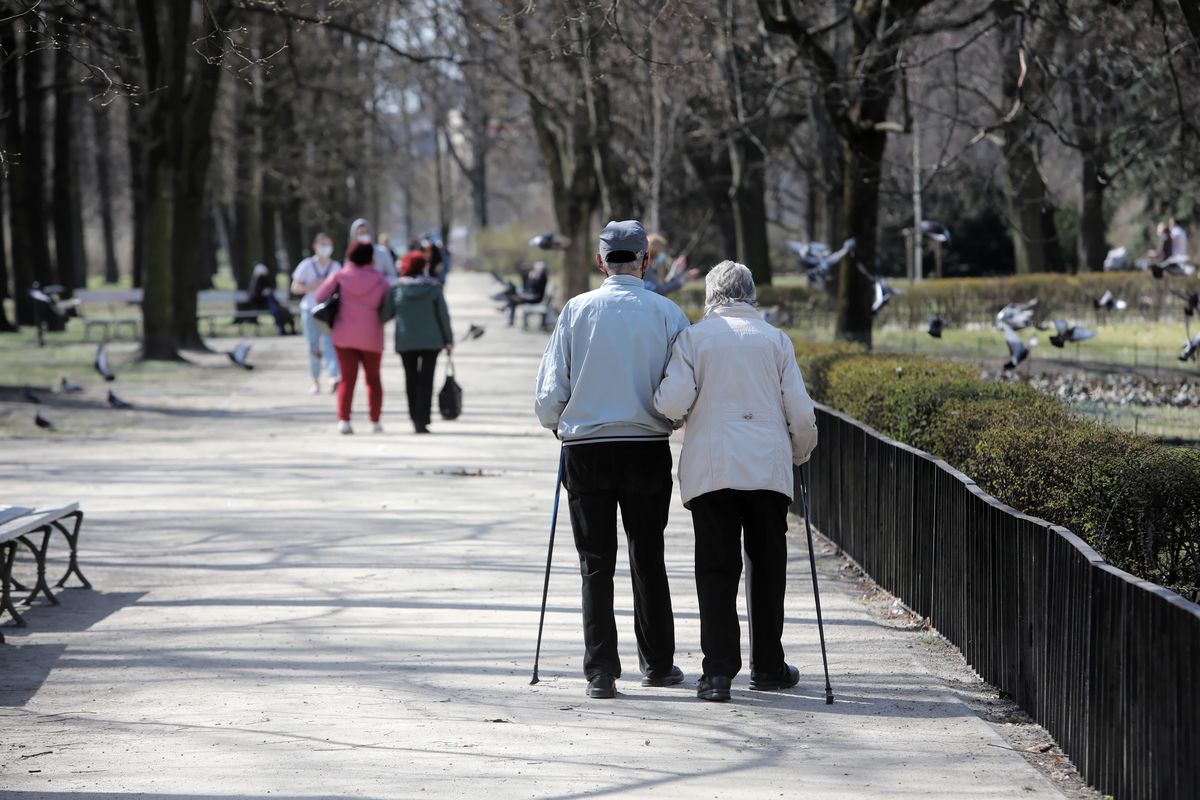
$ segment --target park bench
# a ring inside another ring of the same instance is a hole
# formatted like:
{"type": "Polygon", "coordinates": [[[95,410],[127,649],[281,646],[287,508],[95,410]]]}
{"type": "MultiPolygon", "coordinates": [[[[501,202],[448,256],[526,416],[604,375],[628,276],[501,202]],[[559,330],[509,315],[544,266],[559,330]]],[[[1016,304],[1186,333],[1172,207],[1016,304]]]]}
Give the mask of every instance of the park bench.
{"type": "Polygon", "coordinates": [[[144,297],[142,289],[128,289],[126,290],[79,290],[75,292],[75,298],[78,302],[77,309],[78,316],[83,324],[85,341],[91,341],[91,333],[95,328],[101,331],[101,341],[107,341],[124,328],[128,329],[132,339],[136,340],[139,336],[141,316],[121,316],[121,312],[130,307],[140,306],[144,297]],[[107,305],[110,316],[104,317],[89,317],[86,313],[86,305],[107,305]]]}
{"type": "Polygon", "coordinates": [[[529,317],[541,317],[541,330],[548,330],[556,319],[558,311],[554,303],[556,286],[552,282],[547,285],[542,302],[538,303],[523,305],[520,308],[522,316],[522,328],[526,330],[529,317]]]}
{"type": "MultiPolygon", "coordinates": [[[[46,579],[46,557],[52,534],[56,529],[65,537],[69,550],[69,561],[67,570],[55,586],[61,588],[71,575],[75,575],[86,589],[92,587],[78,567],[77,548],[83,513],[77,502],[64,505],[38,509],[16,506],[0,506],[0,613],[8,612],[18,627],[24,627],[26,623],[12,602],[12,591],[30,591],[27,587],[13,577],[12,571],[19,545],[24,545],[34,557],[37,575],[35,585],[22,603],[30,606],[40,593],[53,605],[58,604],[46,579]]],[[[0,644],[5,640],[0,633],[0,644]]]]}

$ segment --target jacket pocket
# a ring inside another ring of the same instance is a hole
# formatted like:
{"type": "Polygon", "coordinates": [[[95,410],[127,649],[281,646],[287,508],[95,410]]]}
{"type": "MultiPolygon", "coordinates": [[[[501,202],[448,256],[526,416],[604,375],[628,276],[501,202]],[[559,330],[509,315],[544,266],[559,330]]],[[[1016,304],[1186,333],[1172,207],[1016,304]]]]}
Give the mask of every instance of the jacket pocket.
{"type": "Polygon", "coordinates": [[[717,485],[713,488],[730,488],[748,490],[777,488],[783,455],[783,447],[787,442],[787,436],[770,414],[751,411],[725,413],[720,420],[720,433],[712,442],[716,451],[711,453],[711,466],[717,485]]]}

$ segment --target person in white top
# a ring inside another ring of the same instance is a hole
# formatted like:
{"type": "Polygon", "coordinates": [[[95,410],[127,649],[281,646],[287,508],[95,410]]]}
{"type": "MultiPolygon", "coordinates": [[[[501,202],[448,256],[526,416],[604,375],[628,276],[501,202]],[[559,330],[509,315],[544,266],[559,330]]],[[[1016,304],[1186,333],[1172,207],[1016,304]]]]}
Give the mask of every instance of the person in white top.
{"type": "Polygon", "coordinates": [[[1171,244],[1171,260],[1183,263],[1190,263],[1189,255],[1188,238],[1187,234],[1183,227],[1178,223],[1176,219],[1172,218],[1168,221],[1171,244]]]}
{"type": "Polygon", "coordinates": [[[782,644],[787,555],[786,550],[787,513],[793,496],[793,466],[806,462],[817,443],[815,408],[805,388],[790,338],[764,320],[754,305],[756,294],[752,274],[746,266],[725,260],[706,276],[705,318],[678,335],[665,376],[655,393],[654,408],[670,420],[687,420],[679,467],[679,481],[684,504],[692,513],[695,537],[695,573],[700,613],[703,671],[697,694],[704,700],[728,700],[731,681],[742,667],[737,602],[744,537],[751,636],[750,689],[775,690],[797,685],[798,670],[785,662],[782,644]]]}
{"type": "Polygon", "coordinates": [[[315,236],[312,244],[314,255],[302,260],[292,273],[291,293],[303,295],[300,305],[303,329],[308,348],[310,373],[313,382],[311,391],[315,394],[321,392],[320,381],[321,365],[324,360],[331,383],[331,391],[336,391],[340,376],[338,363],[329,334],[321,334],[312,317],[312,310],[317,304],[315,293],[328,277],[340,268],[340,264],[331,258],[333,247],[332,241],[328,235],[322,232],[315,236]]]}

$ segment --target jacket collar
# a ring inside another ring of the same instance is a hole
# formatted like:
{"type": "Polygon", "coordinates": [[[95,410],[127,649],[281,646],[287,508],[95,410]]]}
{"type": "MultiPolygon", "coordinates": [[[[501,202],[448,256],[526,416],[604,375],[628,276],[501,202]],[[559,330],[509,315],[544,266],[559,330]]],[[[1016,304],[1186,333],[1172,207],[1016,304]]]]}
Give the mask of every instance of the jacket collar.
{"type": "Polygon", "coordinates": [[[762,313],[757,307],[744,302],[739,301],[718,306],[710,310],[707,314],[724,317],[729,317],[762,319],[762,313]]]}
{"type": "Polygon", "coordinates": [[[644,280],[634,275],[619,274],[610,276],[603,283],[604,286],[617,285],[644,288],[644,280]]]}

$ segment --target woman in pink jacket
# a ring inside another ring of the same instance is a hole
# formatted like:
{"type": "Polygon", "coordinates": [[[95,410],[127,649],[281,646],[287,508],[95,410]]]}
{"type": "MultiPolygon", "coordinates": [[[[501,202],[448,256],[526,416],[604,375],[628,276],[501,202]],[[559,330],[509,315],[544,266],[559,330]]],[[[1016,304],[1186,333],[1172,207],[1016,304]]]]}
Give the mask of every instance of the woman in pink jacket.
{"type": "Polygon", "coordinates": [[[337,393],[338,429],[343,434],[353,433],[350,423],[352,401],[360,363],[365,373],[369,415],[375,433],[383,432],[380,420],[383,397],[380,368],[384,342],[384,333],[379,311],[389,288],[387,279],[373,267],[374,249],[370,243],[358,243],[351,248],[346,266],[332,274],[316,292],[317,302],[325,302],[337,288],[340,298],[338,312],[333,324],[331,337],[336,353],[341,375],[337,393]]]}

